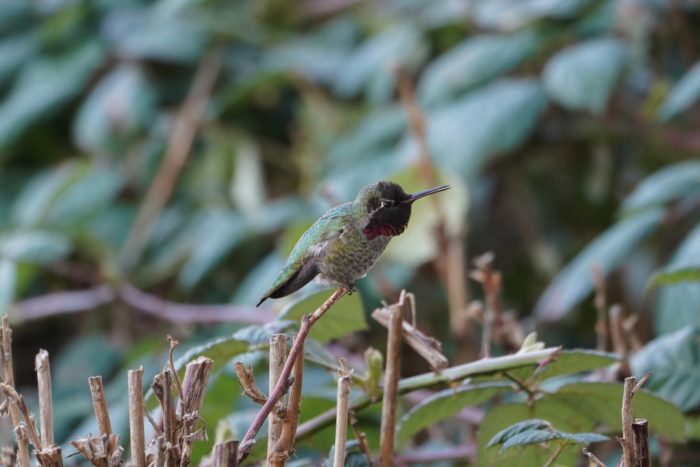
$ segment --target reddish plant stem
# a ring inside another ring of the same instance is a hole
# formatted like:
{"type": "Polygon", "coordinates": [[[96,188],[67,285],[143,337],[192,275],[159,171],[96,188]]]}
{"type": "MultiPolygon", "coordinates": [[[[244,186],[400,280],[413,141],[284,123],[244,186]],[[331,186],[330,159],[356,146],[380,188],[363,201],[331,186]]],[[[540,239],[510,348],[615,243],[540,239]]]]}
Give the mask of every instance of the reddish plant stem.
{"type": "Polygon", "coordinates": [[[299,331],[290,350],[287,360],[274,389],[252,423],[241,442],[239,448],[239,463],[242,463],[248,456],[255,442],[255,437],[278,400],[284,395],[287,389],[288,379],[306,338],[311,328],[332,305],[349,291],[345,288],[339,288],[318,308],[312,313],[303,317],[299,331]]]}

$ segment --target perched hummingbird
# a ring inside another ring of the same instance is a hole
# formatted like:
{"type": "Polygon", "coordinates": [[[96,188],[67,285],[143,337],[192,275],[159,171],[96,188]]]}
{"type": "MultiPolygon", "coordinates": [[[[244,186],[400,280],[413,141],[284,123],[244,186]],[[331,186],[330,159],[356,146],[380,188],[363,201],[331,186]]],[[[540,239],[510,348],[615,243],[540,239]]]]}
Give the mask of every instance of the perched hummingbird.
{"type": "Polygon", "coordinates": [[[384,250],[393,236],[400,235],[406,229],[411,213],[412,203],[420,198],[449,189],[447,185],[440,186],[408,195],[398,184],[386,181],[380,181],[361,189],[354,201],[345,203],[329,210],[308,229],[297,242],[278,277],[256,306],[270,298],[281,298],[299,290],[318,275],[321,283],[341,286],[352,289],[357,281],[366,275],[384,250]]]}

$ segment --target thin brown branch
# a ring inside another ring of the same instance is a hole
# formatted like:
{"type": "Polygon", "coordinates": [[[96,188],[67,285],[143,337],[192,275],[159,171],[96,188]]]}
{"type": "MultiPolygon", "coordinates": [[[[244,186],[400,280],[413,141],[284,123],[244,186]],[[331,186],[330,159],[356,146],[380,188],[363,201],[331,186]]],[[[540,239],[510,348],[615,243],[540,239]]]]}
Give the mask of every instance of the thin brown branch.
{"type": "Polygon", "coordinates": [[[582,453],[586,456],[587,456],[589,460],[588,467],[605,467],[607,466],[594,455],[594,454],[590,452],[584,447],[583,449],[582,447],[582,453]]]}
{"type": "Polygon", "coordinates": [[[129,417],[131,462],[135,467],[146,467],[145,448],[144,416],[143,393],[143,369],[142,367],[137,370],[128,370],[129,417]]]}
{"type": "MultiPolygon", "coordinates": [[[[269,361],[269,393],[272,393],[278,382],[286,360],[287,346],[287,338],[286,334],[275,334],[270,336],[269,361]]],[[[268,418],[268,435],[267,456],[268,462],[270,462],[277,443],[280,437],[283,426],[282,411],[272,410],[268,418]]],[[[284,405],[284,396],[282,396],[279,401],[284,405]]]]}
{"type": "Polygon", "coordinates": [[[238,467],[238,457],[239,441],[228,441],[226,442],[215,445],[214,454],[214,467],[238,467]]]}
{"type": "Polygon", "coordinates": [[[400,378],[401,366],[401,339],[404,308],[407,304],[406,294],[403,290],[398,303],[388,307],[391,311],[391,318],[388,330],[387,354],[386,364],[380,433],[380,459],[379,466],[384,467],[389,467],[393,465],[394,438],[396,420],[396,413],[398,402],[398,382],[400,378]]]}
{"type": "Polygon", "coordinates": [[[356,411],[349,410],[349,416],[350,424],[352,428],[354,434],[358,442],[360,449],[364,454],[369,465],[372,466],[372,460],[368,442],[367,437],[365,433],[361,431],[355,412],[356,411]]]}
{"type": "Polygon", "coordinates": [[[607,347],[608,328],[606,290],[606,285],[605,278],[599,265],[595,264],[592,269],[593,282],[595,287],[595,294],[594,303],[597,313],[597,318],[595,326],[595,332],[597,339],[596,349],[600,351],[605,351],[607,347]]]}
{"type": "Polygon", "coordinates": [[[221,54],[218,49],[204,56],[198,67],[185,100],[174,121],[165,153],[158,170],[143,201],[126,242],[122,264],[128,269],[138,260],[147,242],[152,226],[169,200],[192,147],[197,133],[204,119],[206,106],[209,100],[221,67],[221,54]]]}
{"type": "Polygon", "coordinates": [[[179,401],[177,415],[180,421],[181,431],[179,436],[180,442],[180,467],[187,467],[191,462],[192,442],[196,439],[206,439],[206,434],[204,430],[196,430],[196,424],[200,418],[200,412],[209,378],[213,364],[213,360],[207,357],[201,356],[187,364],[182,386],[183,395],[179,401]]]}
{"type": "Polygon", "coordinates": [[[49,356],[48,351],[41,349],[35,358],[35,370],[37,374],[40,420],[40,425],[42,448],[54,445],[53,421],[52,398],[52,390],[51,375],[49,363],[49,356]]]}
{"type": "MultiPolygon", "coordinates": [[[[0,356],[2,359],[3,375],[4,375],[3,381],[10,387],[14,388],[14,375],[12,355],[12,331],[9,325],[9,318],[3,315],[2,322],[2,340],[0,348],[0,356]]],[[[15,432],[18,448],[17,459],[19,467],[30,467],[30,463],[29,450],[25,431],[21,427],[21,417],[20,412],[16,404],[10,403],[9,409],[15,432]]]]}
{"type": "Polygon", "coordinates": [[[93,288],[77,291],[52,293],[18,302],[13,307],[13,315],[17,320],[25,321],[63,314],[69,314],[90,311],[113,303],[117,300],[121,300],[136,311],[155,316],[161,319],[180,324],[234,322],[254,324],[265,324],[275,317],[268,311],[251,307],[230,305],[180,304],[168,301],[142,291],[128,283],[116,290],[107,283],[93,288]]]}
{"type": "Polygon", "coordinates": [[[636,458],[635,451],[633,426],[633,417],[632,400],[634,393],[636,378],[632,377],[627,377],[624,382],[622,406],[621,416],[622,422],[622,431],[623,437],[618,440],[623,448],[623,456],[621,462],[621,467],[635,467],[636,458]]]}
{"type": "Polygon", "coordinates": [[[635,467],[651,467],[651,461],[649,453],[648,428],[648,420],[636,418],[632,427],[633,428],[635,449],[636,462],[635,467]]]}
{"type": "Polygon", "coordinates": [[[279,439],[274,449],[274,453],[271,459],[271,465],[279,465],[284,466],[286,461],[295,451],[294,442],[300,414],[304,366],[304,350],[302,341],[300,350],[293,368],[293,381],[289,391],[289,399],[287,404],[284,422],[279,439]]]}
{"type": "MultiPolygon", "coordinates": [[[[421,356],[424,358],[433,370],[437,371],[448,366],[449,362],[442,352],[442,344],[438,340],[426,335],[417,329],[410,323],[406,321],[402,321],[402,339],[421,356]]],[[[390,307],[382,307],[373,311],[372,317],[383,326],[388,329],[392,313],[390,307]]],[[[413,304],[415,299],[412,293],[406,293],[406,298],[413,304]]]]}
{"type": "Polygon", "coordinates": [[[239,450],[239,464],[249,455],[255,441],[255,437],[269,414],[277,402],[287,390],[288,383],[287,381],[305,340],[311,328],[316,321],[321,318],[326,311],[344,295],[349,291],[345,288],[339,288],[318,308],[312,313],[302,318],[301,326],[292,346],[288,357],[277,384],[272,392],[252,423],[241,442],[239,450]]]}
{"type": "Polygon", "coordinates": [[[243,363],[239,362],[235,362],[235,370],[239,381],[243,389],[245,395],[249,397],[254,402],[263,405],[267,402],[267,398],[257,386],[255,382],[252,366],[250,366],[246,369],[243,363]]]}
{"type": "Polygon", "coordinates": [[[345,463],[347,435],[348,419],[348,407],[350,391],[350,372],[347,367],[345,361],[342,357],[339,361],[338,381],[336,405],[336,425],[334,451],[333,467],[343,467],[345,463]]]}
{"type": "MultiPolygon", "coordinates": [[[[465,311],[468,303],[464,259],[464,228],[451,235],[447,231],[447,215],[438,198],[433,198],[432,202],[438,219],[436,231],[437,241],[440,250],[434,265],[437,272],[442,281],[448,296],[450,319],[450,328],[454,335],[459,337],[466,336],[469,331],[469,321],[466,317],[465,311]]],[[[428,142],[426,118],[417,101],[413,82],[407,71],[399,67],[395,72],[398,84],[399,95],[407,114],[411,132],[418,147],[418,166],[420,175],[427,186],[438,186],[438,173],[433,162],[428,142]]]]}
{"type": "Polygon", "coordinates": [[[112,432],[112,428],[107,405],[105,397],[103,384],[101,376],[95,376],[88,379],[94,410],[97,421],[100,434],[110,435],[112,432]]]}
{"type": "Polygon", "coordinates": [[[178,394],[179,400],[181,403],[184,399],[182,384],[174,364],[174,352],[179,342],[171,336],[167,334],[166,338],[168,342],[169,346],[168,364],[172,374],[178,394]]]}
{"type": "Polygon", "coordinates": [[[165,368],[161,373],[156,376],[153,386],[155,392],[160,401],[163,418],[164,456],[164,463],[168,467],[177,465],[178,456],[176,452],[178,445],[176,438],[177,421],[172,394],[173,380],[170,368],[165,368]]]}

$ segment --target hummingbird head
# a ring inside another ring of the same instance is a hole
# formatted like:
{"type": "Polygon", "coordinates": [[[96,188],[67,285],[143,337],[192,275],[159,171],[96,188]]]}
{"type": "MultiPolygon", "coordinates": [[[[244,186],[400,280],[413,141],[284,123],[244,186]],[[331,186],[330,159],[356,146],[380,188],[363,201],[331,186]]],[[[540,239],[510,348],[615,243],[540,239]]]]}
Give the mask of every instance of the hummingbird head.
{"type": "Polygon", "coordinates": [[[387,236],[396,236],[401,234],[407,226],[409,221],[413,202],[423,197],[449,189],[448,184],[411,194],[407,194],[400,185],[386,181],[380,181],[374,184],[364,187],[357,196],[356,201],[367,213],[368,221],[363,230],[368,239],[372,239],[380,235],[387,236]]]}

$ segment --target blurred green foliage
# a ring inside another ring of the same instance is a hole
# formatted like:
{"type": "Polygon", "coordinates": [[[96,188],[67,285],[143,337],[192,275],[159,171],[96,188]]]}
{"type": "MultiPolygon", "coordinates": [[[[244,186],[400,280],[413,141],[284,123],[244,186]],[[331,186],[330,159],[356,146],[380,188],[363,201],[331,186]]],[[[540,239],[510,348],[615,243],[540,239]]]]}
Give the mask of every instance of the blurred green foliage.
{"type": "MultiPolygon", "coordinates": [[[[452,232],[469,225],[466,243],[470,256],[493,249],[504,278],[504,304],[543,332],[550,344],[593,346],[592,268],[597,266],[607,279],[608,299],[639,315],[638,334],[649,344],[630,361],[635,376],[654,369],[648,388],[687,412],[698,411],[697,384],[698,360],[700,233],[700,164],[697,160],[700,86],[700,11],[695,3],[660,0],[393,0],[385,2],[240,0],[220,1],[2,0],[0,8],[0,310],[15,307],[20,360],[42,347],[61,352],[55,361],[58,440],[91,430],[88,415],[76,403],[78,381],[93,373],[112,378],[113,411],[124,405],[125,368],[143,364],[154,372],[164,361],[166,331],[187,336],[188,356],[212,351],[223,370],[211,388],[211,405],[204,416],[212,429],[227,420],[240,436],[254,408],[238,395],[227,359],[237,356],[264,369],[262,348],[269,333],[292,325],[284,320],[244,329],[243,324],[168,326],[163,321],[138,314],[119,300],[94,306],[104,311],[22,323],[23,298],[129,282],[158,296],[178,302],[254,304],[270,284],[299,234],[330,206],[352,198],[361,186],[387,177],[411,190],[423,187],[417,166],[420,153],[397,95],[395,68],[401,66],[416,80],[417,99],[426,115],[428,144],[439,177],[455,187],[441,199],[452,232]],[[166,152],[179,110],[204,56],[220,56],[222,66],[192,148],[170,199],[146,231],[143,250],[133,251],[134,221],[166,152]]],[[[367,327],[366,312],[403,286],[417,293],[419,324],[442,340],[448,355],[459,360],[466,343],[453,339],[447,327],[447,299],[437,276],[426,265],[437,253],[433,210],[427,204],[415,210],[407,234],[395,240],[371,275],[359,285],[361,296],[343,301],[314,331],[321,342],[340,338],[347,352],[361,352],[371,340],[381,349],[381,333],[349,334],[367,327]]],[[[315,364],[306,374],[304,420],[334,405],[332,377],[315,364]]],[[[478,439],[481,447],[498,431],[518,421],[554,414],[526,412],[524,402],[490,410],[478,439]]],[[[571,434],[595,428],[592,423],[568,426],[578,415],[560,415],[555,428],[571,434]]],[[[326,455],[332,438],[319,435],[299,455],[326,455]]],[[[292,302],[283,318],[296,319],[312,304],[292,302]]],[[[57,312],[87,310],[69,302],[53,302],[57,312]]],[[[330,365],[335,361],[319,344],[314,359],[330,365]]],[[[460,431],[447,423],[445,441],[456,442],[460,431]]],[[[20,382],[30,382],[30,371],[19,369],[20,382]]],[[[376,417],[370,410],[361,421],[369,427],[376,417]]],[[[410,364],[405,372],[426,371],[422,364],[410,364]]],[[[419,448],[421,438],[402,438],[419,448]]],[[[197,457],[211,445],[198,445],[197,457]]]]}

